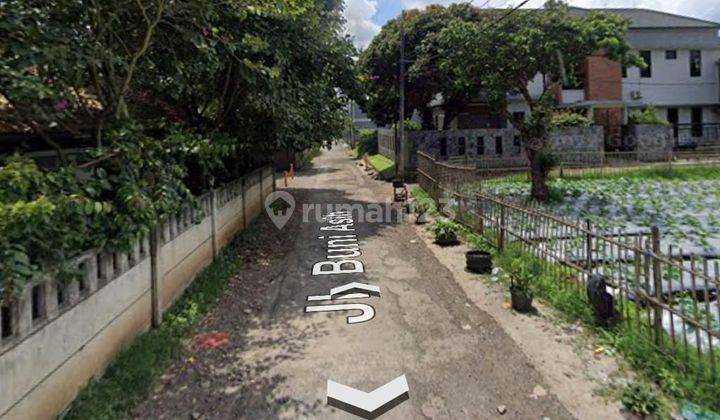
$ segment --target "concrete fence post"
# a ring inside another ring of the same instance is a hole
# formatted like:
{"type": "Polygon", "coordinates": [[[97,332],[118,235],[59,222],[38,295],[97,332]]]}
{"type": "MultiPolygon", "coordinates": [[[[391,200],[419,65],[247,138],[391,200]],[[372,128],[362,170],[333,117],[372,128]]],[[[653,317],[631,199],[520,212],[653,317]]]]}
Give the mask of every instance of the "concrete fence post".
{"type": "Polygon", "coordinates": [[[151,263],[151,321],[153,327],[158,327],[162,321],[162,309],[160,293],[160,264],[159,264],[161,240],[161,228],[164,222],[161,222],[153,228],[150,233],[149,243],[151,263]]]}
{"type": "Polygon", "coordinates": [[[218,242],[217,221],[218,216],[217,195],[217,189],[211,189],[210,202],[211,229],[212,247],[213,257],[214,261],[217,257],[219,252],[218,242]]]}
{"type": "Polygon", "coordinates": [[[32,328],[33,323],[32,316],[32,287],[25,287],[21,297],[18,301],[18,316],[15,323],[16,327],[13,331],[17,331],[17,334],[21,337],[28,335],[32,328]]]}
{"type": "Polygon", "coordinates": [[[59,313],[58,299],[57,299],[59,287],[62,287],[60,283],[50,280],[44,280],[44,287],[43,291],[44,295],[43,300],[44,298],[45,311],[46,319],[52,319],[59,313]]]}

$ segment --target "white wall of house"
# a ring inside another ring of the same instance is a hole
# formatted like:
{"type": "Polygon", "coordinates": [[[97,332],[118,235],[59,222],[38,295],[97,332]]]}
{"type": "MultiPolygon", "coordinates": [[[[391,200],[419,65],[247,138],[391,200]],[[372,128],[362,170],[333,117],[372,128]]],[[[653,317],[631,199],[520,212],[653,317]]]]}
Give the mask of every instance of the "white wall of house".
{"type": "Polygon", "coordinates": [[[720,103],[720,92],[718,92],[719,79],[717,63],[720,59],[720,49],[709,49],[701,50],[702,62],[702,72],[700,77],[691,77],[690,70],[690,50],[676,50],[669,46],[667,50],[651,50],[652,63],[651,67],[652,76],[648,78],[641,77],[641,71],[637,68],[627,68],[627,77],[623,79],[623,98],[629,105],[640,105],[653,104],[661,106],[714,105],[720,103]],[[673,60],[665,58],[668,50],[675,51],[677,58],[673,60]]]}
{"type": "Polygon", "coordinates": [[[666,119],[669,108],[677,108],[679,124],[688,124],[692,122],[691,109],[695,107],[703,107],[703,123],[720,123],[720,37],[716,28],[688,28],[670,27],[668,28],[653,28],[631,29],[627,39],[636,51],[651,51],[652,66],[652,75],[648,78],[641,77],[641,71],[637,68],[627,68],[627,77],[623,79],[623,99],[630,108],[654,105],[659,118],[666,119]],[[691,49],[700,51],[702,61],[701,74],[698,78],[691,75],[691,49]],[[667,56],[667,51],[675,51],[675,59],[667,56]]]}
{"type": "MultiPolygon", "coordinates": [[[[669,108],[678,108],[678,124],[692,124],[692,108],[699,107],[703,109],[703,124],[720,124],[720,35],[718,28],[711,23],[652,11],[628,9],[629,17],[634,17],[638,19],[628,33],[627,40],[636,51],[651,51],[652,73],[651,77],[641,77],[640,68],[627,68],[627,76],[623,78],[623,101],[629,111],[653,105],[660,118],[667,119],[669,108]],[[701,50],[702,67],[700,76],[691,76],[691,50],[701,50]],[[668,50],[676,52],[674,60],[665,55],[668,50]]],[[[582,107],[591,107],[597,105],[586,102],[584,89],[563,90],[563,105],[577,104],[582,107]]],[[[529,116],[530,111],[521,95],[510,95],[508,99],[508,109],[509,113],[522,112],[529,116]]],[[[544,89],[544,81],[542,75],[537,75],[527,86],[533,98],[541,95],[544,89]]],[[[578,9],[581,14],[590,11],[582,9],[578,9]]],[[[513,126],[508,120],[508,128],[513,126]]]]}

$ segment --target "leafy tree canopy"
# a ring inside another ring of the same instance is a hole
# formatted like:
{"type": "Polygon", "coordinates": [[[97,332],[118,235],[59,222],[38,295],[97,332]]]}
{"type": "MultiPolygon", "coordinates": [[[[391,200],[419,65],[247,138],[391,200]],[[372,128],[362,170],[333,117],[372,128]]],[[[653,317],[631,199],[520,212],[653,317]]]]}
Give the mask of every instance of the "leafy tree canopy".
{"type": "Polygon", "coordinates": [[[530,162],[533,182],[533,197],[542,200],[547,199],[548,191],[545,180],[554,159],[545,152],[556,100],[553,91],[576,76],[575,72],[589,55],[599,54],[628,65],[644,65],[625,40],[630,22],[625,17],[601,12],[594,12],[585,17],[570,16],[568,5],[561,1],[549,0],[543,10],[518,10],[504,14],[497,20],[487,25],[456,19],[439,33],[434,39],[439,55],[438,69],[453,82],[445,86],[453,96],[468,90],[477,89],[492,108],[511,120],[518,133],[530,162]],[[507,111],[507,100],[510,95],[520,95],[532,110],[528,119],[516,118],[507,111]],[[542,92],[538,95],[531,94],[528,83],[540,74],[543,79],[542,92]]]}
{"type": "Polygon", "coordinates": [[[339,137],[347,119],[344,106],[348,96],[357,95],[353,45],[342,34],[342,0],[6,0],[0,4],[0,125],[38,136],[64,156],[54,139],[57,132],[70,133],[76,138],[94,139],[99,147],[91,153],[93,160],[79,167],[68,162],[55,172],[42,171],[31,161],[18,157],[0,164],[0,301],[18,292],[27,279],[39,272],[58,270],[81,251],[101,245],[123,250],[133,240],[146,234],[161,214],[176,212],[195,195],[236,176],[277,150],[302,150],[339,137]]]}
{"type": "MultiPolygon", "coordinates": [[[[410,10],[404,12],[405,51],[409,76],[406,82],[406,118],[411,116],[413,110],[418,110],[426,123],[430,123],[428,103],[438,94],[446,92],[445,86],[453,83],[452,75],[443,73],[439,68],[437,36],[446,28],[457,22],[469,22],[479,25],[491,18],[493,13],[464,4],[446,6],[430,5],[424,10],[410,10]]],[[[361,102],[363,109],[377,125],[387,125],[397,121],[399,48],[400,44],[400,23],[398,18],[386,23],[380,32],[360,55],[359,66],[367,97],[361,102]]],[[[449,103],[459,103],[466,98],[468,92],[458,92],[457,97],[447,96],[449,103]]]]}

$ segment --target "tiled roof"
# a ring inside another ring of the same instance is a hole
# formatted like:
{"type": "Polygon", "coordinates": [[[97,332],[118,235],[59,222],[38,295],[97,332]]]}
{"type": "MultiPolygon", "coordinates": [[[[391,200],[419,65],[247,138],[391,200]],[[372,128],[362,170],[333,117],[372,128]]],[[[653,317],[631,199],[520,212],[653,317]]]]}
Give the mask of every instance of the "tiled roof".
{"type": "Polygon", "coordinates": [[[635,29],[652,28],[720,28],[720,23],[679,15],[653,10],[638,8],[618,8],[596,9],[588,9],[576,7],[571,7],[571,13],[580,16],[586,15],[593,11],[604,11],[619,14],[628,18],[632,21],[631,28],[635,29]]]}

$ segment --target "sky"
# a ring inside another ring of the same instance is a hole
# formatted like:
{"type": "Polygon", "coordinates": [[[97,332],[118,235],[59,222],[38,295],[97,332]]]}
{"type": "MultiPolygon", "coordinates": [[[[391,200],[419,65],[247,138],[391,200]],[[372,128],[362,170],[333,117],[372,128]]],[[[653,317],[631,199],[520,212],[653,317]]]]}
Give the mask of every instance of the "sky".
{"type": "MultiPolygon", "coordinates": [[[[445,5],[464,1],[466,0],[345,0],[346,9],[347,31],[352,36],[357,47],[362,48],[367,46],[386,21],[399,15],[401,9],[422,8],[430,4],[441,4],[445,5]]],[[[716,0],[570,0],[569,4],[573,6],[593,8],[614,7],[633,7],[644,8],[720,22],[720,2],[716,0]]],[[[488,4],[484,7],[509,7],[520,2],[520,0],[489,0],[473,0],[473,3],[479,6],[488,4]]],[[[531,0],[526,7],[541,7],[545,0],[531,0]]]]}

